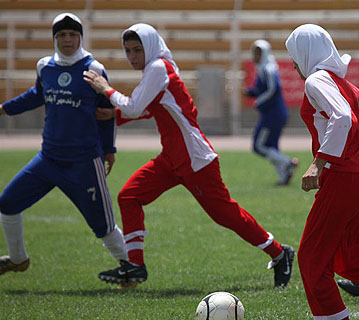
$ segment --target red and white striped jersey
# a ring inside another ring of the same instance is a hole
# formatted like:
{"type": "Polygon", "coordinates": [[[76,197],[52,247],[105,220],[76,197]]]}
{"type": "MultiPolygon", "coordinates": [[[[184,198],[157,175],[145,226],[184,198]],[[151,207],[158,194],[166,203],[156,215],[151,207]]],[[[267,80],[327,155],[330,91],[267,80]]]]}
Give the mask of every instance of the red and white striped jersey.
{"type": "Polygon", "coordinates": [[[326,166],[332,170],[352,172],[359,172],[359,125],[358,121],[359,117],[358,100],[356,93],[359,90],[346,80],[337,76],[333,73],[324,70],[320,70],[310,75],[307,79],[305,85],[305,94],[303,103],[301,109],[301,117],[307,126],[312,138],[312,148],[313,156],[317,156],[328,161],[326,166]]]}
{"type": "Polygon", "coordinates": [[[126,96],[117,91],[112,94],[110,98],[111,103],[119,109],[117,117],[119,126],[130,119],[134,119],[154,117],[161,137],[161,142],[163,149],[161,154],[171,163],[172,169],[177,171],[181,175],[197,172],[218,157],[210,143],[202,132],[197,122],[197,110],[183,82],[175,71],[171,63],[163,59],[156,59],[146,65],[141,82],[134,90],[131,97],[126,96]]]}

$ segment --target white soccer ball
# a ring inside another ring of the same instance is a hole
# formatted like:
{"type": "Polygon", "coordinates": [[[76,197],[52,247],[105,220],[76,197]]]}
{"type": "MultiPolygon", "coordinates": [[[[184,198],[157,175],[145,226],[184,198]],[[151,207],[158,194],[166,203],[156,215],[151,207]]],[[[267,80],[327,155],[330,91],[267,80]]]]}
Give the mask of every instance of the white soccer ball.
{"type": "Polygon", "coordinates": [[[239,299],[231,293],[225,292],[215,292],[208,295],[202,299],[197,308],[196,313],[196,320],[245,320],[244,315],[245,311],[243,305],[239,299]]]}

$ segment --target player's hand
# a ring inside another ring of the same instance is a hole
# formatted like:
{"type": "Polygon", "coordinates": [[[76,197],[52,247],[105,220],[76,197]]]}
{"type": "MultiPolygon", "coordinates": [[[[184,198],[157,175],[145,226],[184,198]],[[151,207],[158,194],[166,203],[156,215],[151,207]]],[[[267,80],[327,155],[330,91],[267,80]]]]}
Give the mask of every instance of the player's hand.
{"type": "Polygon", "coordinates": [[[324,167],[327,161],[323,159],[319,158],[315,158],[305,173],[302,177],[302,189],[307,192],[313,189],[318,189],[320,188],[319,183],[319,178],[324,167]]]}
{"type": "Polygon", "coordinates": [[[116,117],[116,111],[115,109],[111,109],[97,108],[96,113],[96,119],[99,120],[109,120],[116,117]]]}
{"type": "Polygon", "coordinates": [[[115,161],[115,155],[112,153],[107,153],[109,154],[105,154],[104,157],[106,171],[106,175],[109,175],[110,171],[111,172],[113,165],[115,161]]]}
{"type": "Polygon", "coordinates": [[[4,109],[3,108],[2,104],[0,104],[0,116],[7,114],[6,113],[4,109]]]}
{"type": "Polygon", "coordinates": [[[95,91],[104,95],[109,91],[113,89],[113,88],[109,86],[108,82],[104,77],[99,75],[99,74],[92,70],[88,70],[90,71],[84,71],[83,73],[84,77],[83,78],[86,82],[90,84],[91,86],[95,91]]]}

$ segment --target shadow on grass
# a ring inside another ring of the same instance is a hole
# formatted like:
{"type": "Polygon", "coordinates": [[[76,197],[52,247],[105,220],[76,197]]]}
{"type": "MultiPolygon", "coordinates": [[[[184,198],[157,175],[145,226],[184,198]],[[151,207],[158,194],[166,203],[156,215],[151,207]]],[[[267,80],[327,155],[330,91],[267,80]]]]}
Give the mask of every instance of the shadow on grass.
{"type": "Polygon", "coordinates": [[[147,296],[151,298],[170,298],[178,296],[195,296],[202,291],[194,289],[180,289],[182,288],[174,289],[121,289],[113,288],[104,289],[82,290],[80,289],[76,290],[72,289],[68,290],[64,289],[58,290],[6,290],[5,293],[7,294],[17,296],[15,295],[53,296],[91,296],[95,297],[102,296],[125,295],[134,297],[139,296],[143,298],[147,296]]]}
{"type": "MultiPolygon", "coordinates": [[[[10,295],[17,296],[71,296],[96,297],[103,296],[124,295],[133,297],[137,297],[145,298],[143,297],[154,298],[170,298],[184,296],[192,296],[196,297],[208,294],[207,290],[199,289],[178,288],[156,289],[139,288],[133,289],[117,289],[115,286],[110,288],[96,289],[91,290],[87,289],[83,290],[79,289],[73,290],[75,289],[43,290],[5,290],[4,292],[10,295]]],[[[256,292],[265,290],[269,290],[267,286],[258,284],[257,286],[250,285],[240,286],[232,286],[224,288],[219,288],[213,287],[212,292],[216,291],[239,292],[237,291],[248,292],[256,292]]]]}

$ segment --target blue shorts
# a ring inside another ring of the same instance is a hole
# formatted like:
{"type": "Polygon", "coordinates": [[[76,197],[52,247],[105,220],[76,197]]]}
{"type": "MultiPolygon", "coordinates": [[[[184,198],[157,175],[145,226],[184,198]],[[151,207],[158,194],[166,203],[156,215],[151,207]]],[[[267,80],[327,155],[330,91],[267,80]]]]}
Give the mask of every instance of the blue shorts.
{"type": "Polygon", "coordinates": [[[0,197],[0,211],[4,214],[16,214],[31,206],[39,200],[55,187],[58,187],[75,205],[80,210],[86,221],[98,238],[101,238],[114,229],[115,225],[112,203],[108,190],[103,159],[99,157],[89,161],[81,162],[66,162],[53,160],[45,157],[39,152],[14,178],[4,190],[0,197]]]}

